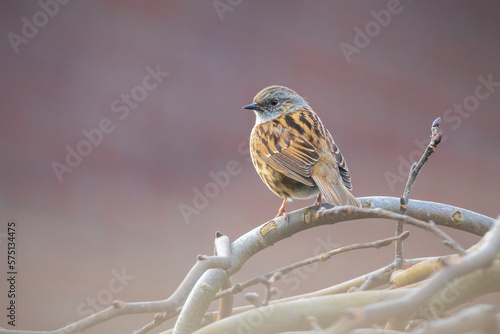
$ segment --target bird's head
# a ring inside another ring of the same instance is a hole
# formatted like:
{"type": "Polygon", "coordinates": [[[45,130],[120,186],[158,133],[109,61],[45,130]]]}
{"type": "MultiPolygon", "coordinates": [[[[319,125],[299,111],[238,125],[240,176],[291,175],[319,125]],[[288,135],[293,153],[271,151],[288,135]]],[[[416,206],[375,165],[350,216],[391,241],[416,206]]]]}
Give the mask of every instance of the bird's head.
{"type": "Polygon", "coordinates": [[[253,110],[256,115],[256,124],[259,124],[267,122],[279,116],[304,107],[308,107],[307,102],[299,95],[294,91],[286,87],[274,85],[265,88],[258,93],[254,98],[253,103],[243,107],[244,109],[253,110]]]}

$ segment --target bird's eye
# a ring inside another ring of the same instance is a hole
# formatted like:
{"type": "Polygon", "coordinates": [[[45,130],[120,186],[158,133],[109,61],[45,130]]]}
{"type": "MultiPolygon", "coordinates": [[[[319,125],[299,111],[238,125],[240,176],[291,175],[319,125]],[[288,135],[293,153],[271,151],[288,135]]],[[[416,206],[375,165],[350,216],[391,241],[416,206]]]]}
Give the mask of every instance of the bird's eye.
{"type": "Polygon", "coordinates": [[[276,99],[272,99],[270,102],[271,105],[273,106],[277,106],[278,104],[278,100],[276,99]]]}

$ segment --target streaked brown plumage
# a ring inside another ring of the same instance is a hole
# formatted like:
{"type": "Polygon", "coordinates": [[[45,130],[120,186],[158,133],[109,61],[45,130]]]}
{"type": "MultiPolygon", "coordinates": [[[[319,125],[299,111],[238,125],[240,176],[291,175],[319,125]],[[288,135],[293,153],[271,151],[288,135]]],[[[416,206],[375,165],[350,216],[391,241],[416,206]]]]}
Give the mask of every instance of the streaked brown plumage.
{"type": "Polygon", "coordinates": [[[306,199],[318,195],[316,203],[321,203],[321,198],[333,205],[345,205],[362,206],[349,191],[352,187],[350,174],[345,160],[330,134],[317,115],[303,98],[294,91],[286,87],[280,86],[269,86],[258,93],[251,104],[243,107],[256,113],[256,123],[251,133],[250,142],[250,152],[253,163],[259,175],[263,181],[275,194],[283,199],[283,203],[278,213],[277,217],[285,213],[285,206],[288,199],[306,199]]]}

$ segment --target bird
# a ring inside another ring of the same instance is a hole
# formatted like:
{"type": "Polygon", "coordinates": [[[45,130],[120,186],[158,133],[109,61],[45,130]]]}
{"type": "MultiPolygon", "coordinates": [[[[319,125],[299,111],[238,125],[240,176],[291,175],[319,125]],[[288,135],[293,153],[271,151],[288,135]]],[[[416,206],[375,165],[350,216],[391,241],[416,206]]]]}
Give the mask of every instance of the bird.
{"type": "Polygon", "coordinates": [[[342,206],[346,205],[361,207],[361,203],[350,193],[352,186],[351,178],[346,161],[332,137],[318,116],[304,98],[291,89],[283,86],[273,85],[261,90],[254,98],[252,103],[244,106],[243,109],[254,110],[256,121],[250,136],[250,153],[253,164],[259,176],[272,192],[283,200],[276,218],[286,214],[286,203],[295,199],[307,199],[317,196],[315,204],[320,207],[323,200],[335,206],[342,206]]]}

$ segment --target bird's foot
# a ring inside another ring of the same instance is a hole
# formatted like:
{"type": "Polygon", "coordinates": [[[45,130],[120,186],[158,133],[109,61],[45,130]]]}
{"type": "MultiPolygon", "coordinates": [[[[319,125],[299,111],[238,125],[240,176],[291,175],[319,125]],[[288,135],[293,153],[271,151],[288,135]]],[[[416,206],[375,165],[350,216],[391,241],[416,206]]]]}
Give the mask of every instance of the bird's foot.
{"type": "Polygon", "coordinates": [[[313,205],[318,207],[318,209],[321,207],[322,203],[322,197],[321,192],[317,197],[317,198],[314,204],[313,205]]]}
{"type": "Polygon", "coordinates": [[[286,221],[288,221],[288,215],[286,211],[286,199],[285,199],[282,204],[280,208],[276,217],[274,218],[277,218],[283,216],[286,221]]]}

